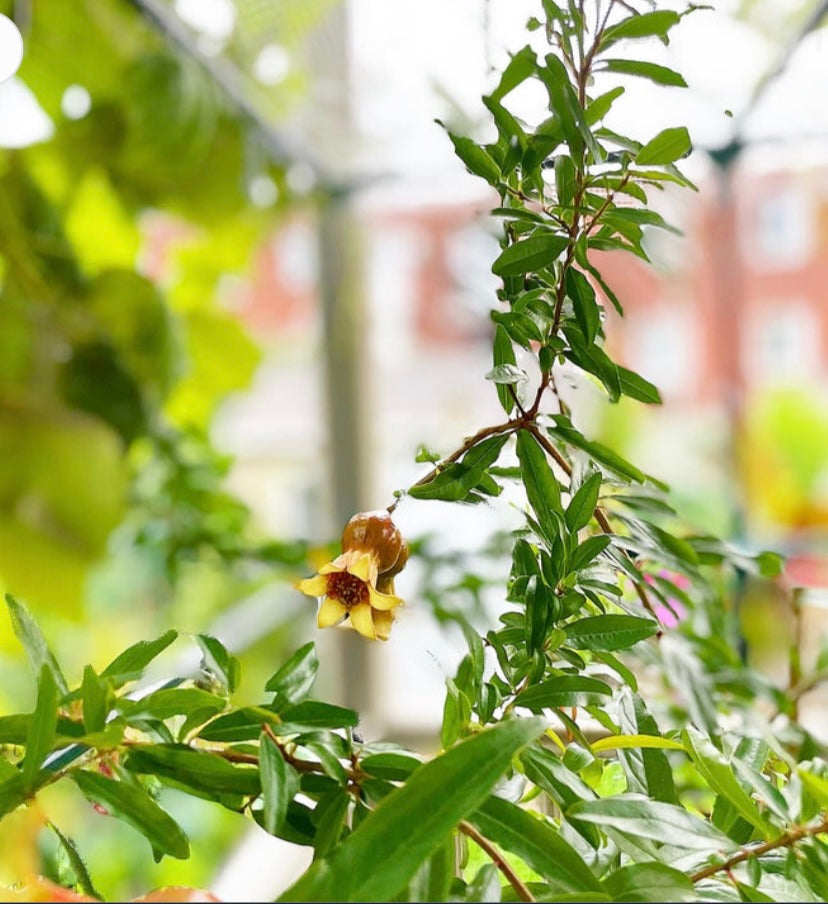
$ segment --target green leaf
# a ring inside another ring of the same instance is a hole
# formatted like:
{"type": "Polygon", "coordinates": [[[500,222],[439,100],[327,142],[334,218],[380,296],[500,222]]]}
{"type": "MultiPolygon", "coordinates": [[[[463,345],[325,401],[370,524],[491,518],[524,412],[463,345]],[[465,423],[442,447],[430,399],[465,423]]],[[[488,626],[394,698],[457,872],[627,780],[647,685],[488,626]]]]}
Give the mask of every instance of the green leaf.
{"type": "Polygon", "coordinates": [[[566,247],[569,241],[568,236],[538,230],[528,237],[508,246],[495,261],[491,268],[493,273],[501,277],[518,276],[551,267],[566,247]]]}
{"type": "Polygon", "coordinates": [[[524,483],[528,498],[546,540],[551,546],[559,535],[559,518],[563,513],[561,499],[560,486],[546,458],[546,454],[535,438],[528,431],[520,430],[517,435],[517,451],[524,483]]]}
{"type": "Polygon", "coordinates": [[[576,320],[580,329],[588,343],[594,343],[601,325],[601,309],[596,300],[595,293],[587,278],[579,271],[570,266],[566,273],[566,291],[572,302],[576,320]]]}
{"type": "Polygon", "coordinates": [[[798,767],[797,773],[800,777],[806,789],[822,809],[828,810],[828,779],[808,771],[802,767],[798,767]]]}
{"type": "Polygon", "coordinates": [[[595,678],[584,676],[562,675],[530,686],[515,697],[515,705],[522,706],[537,712],[550,707],[600,705],[613,692],[605,682],[595,678]]]}
{"type": "Polygon", "coordinates": [[[590,536],[574,550],[570,559],[569,568],[569,573],[576,573],[583,569],[597,557],[600,553],[604,551],[611,542],[609,536],[605,535],[590,536]]]}
{"type": "Polygon", "coordinates": [[[299,777],[295,769],[286,762],[279,747],[270,736],[263,732],[260,737],[259,752],[259,768],[264,806],[263,827],[269,834],[276,834],[282,826],[286,818],[289,804],[299,790],[299,777]]]}
{"type": "Polygon", "coordinates": [[[324,857],[337,845],[340,839],[351,798],[344,788],[339,788],[319,801],[314,813],[314,820],[316,824],[316,831],[313,844],[316,859],[324,857]]]}
{"type": "Polygon", "coordinates": [[[235,766],[216,755],[182,745],[148,745],[130,749],[125,765],[133,772],[156,775],[160,778],[170,780],[209,795],[224,793],[247,795],[260,793],[261,787],[257,769],[244,766],[235,766]]]}
{"type": "Polygon", "coordinates": [[[617,695],[618,703],[617,720],[620,730],[633,737],[648,739],[646,744],[642,743],[641,749],[620,747],[619,759],[624,766],[627,774],[628,791],[645,793],[653,799],[668,803],[678,803],[672,769],[669,761],[660,748],[672,745],[682,748],[677,742],[661,738],[657,723],[646,707],[640,696],[622,688],[617,695]]]}
{"type": "Polygon", "coordinates": [[[265,686],[266,691],[275,693],[275,703],[297,703],[306,696],[313,684],[319,667],[319,662],[314,643],[310,642],[296,650],[268,680],[265,686]]]}
{"type": "Polygon", "coordinates": [[[421,761],[410,755],[399,753],[386,752],[370,755],[360,760],[359,765],[362,770],[375,777],[396,781],[404,781],[417,768],[422,765],[421,761]]]}
{"type": "Polygon", "coordinates": [[[687,83],[680,74],[666,67],[649,62],[635,60],[609,59],[604,61],[606,71],[646,78],[656,83],[668,86],[687,87],[687,83]]]}
{"type": "Polygon", "coordinates": [[[272,726],[273,730],[276,734],[290,734],[309,730],[354,727],[359,723],[359,715],[350,709],[314,700],[304,700],[303,702],[282,709],[280,713],[283,723],[272,726]]]}
{"type": "Polygon", "coordinates": [[[199,736],[204,740],[211,741],[228,742],[250,740],[257,738],[264,722],[276,728],[281,721],[278,714],[267,708],[254,706],[240,708],[218,717],[199,730],[199,736]]]}
{"type": "Polygon", "coordinates": [[[0,780],[0,818],[11,812],[24,802],[28,796],[26,791],[22,774],[16,773],[0,780]]]}
{"type": "Polygon", "coordinates": [[[681,743],[664,737],[641,734],[642,735],[614,735],[601,738],[591,744],[594,752],[618,749],[667,749],[684,751],[684,747],[681,743]]]}
{"type": "Polygon", "coordinates": [[[644,146],[636,156],[635,163],[642,166],[651,165],[663,165],[671,163],[680,158],[690,151],[692,146],[688,130],[684,127],[677,127],[663,130],[644,146]]]}
{"type": "Polygon", "coordinates": [[[0,717],[0,744],[4,744],[25,745],[26,739],[30,718],[30,714],[17,714],[0,717]]]}
{"type": "Polygon", "coordinates": [[[675,847],[708,852],[712,850],[733,850],[736,844],[702,819],[675,805],[657,801],[651,801],[639,795],[631,794],[620,794],[613,797],[576,803],[567,810],[567,818],[592,823],[604,828],[609,827],[629,836],[666,842],[675,847]]]}
{"type": "Polygon", "coordinates": [[[36,621],[29,610],[25,605],[7,593],[5,598],[9,611],[13,629],[15,634],[23,646],[36,679],[39,681],[42,668],[44,664],[51,672],[57,689],[62,696],[68,693],[68,687],[59,665],[36,621]]]}
{"type": "Polygon", "coordinates": [[[29,791],[35,787],[45,758],[51,750],[55,739],[58,704],[58,692],[53,673],[48,664],[44,663],[41,667],[36,706],[29,722],[26,745],[26,752],[22,772],[25,789],[29,791]]]}
{"type": "Polygon", "coordinates": [[[446,465],[432,480],[425,484],[411,487],[408,494],[420,499],[436,499],[446,501],[463,501],[483,477],[488,467],[496,461],[504,444],[508,438],[508,433],[485,439],[470,449],[459,463],[446,465]]]}
{"type": "Polygon", "coordinates": [[[102,895],[95,888],[85,863],[74,841],[62,833],[54,823],[49,822],[48,825],[55,834],[69,861],[75,874],[80,890],[87,895],[100,900],[104,900],[102,895]]]}
{"type": "Polygon", "coordinates": [[[202,652],[204,667],[214,674],[230,693],[234,692],[239,684],[241,666],[238,659],[230,653],[218,639],[210,635],[204,634],[197,634],[196,640],[202,652]]]}
{"type": "Polygon", "coordinates": [[[119,707],[126,718],[131,721],[148,718],[162,720],[181,715],[187,715],[199,711],[206,711],[205,719],[222,711],[226,705],[225,699],[198,688],[163,688],[137,700],[122,699],[119,703],[119,707]]]}
{"type": "Polygon", "coordinates": [[[602,650],[615,651],[629,648],[636,643],[653,635],[658,631],[658,625],[654,620],[625,615],[601,615],[584,618],[564,626],[567,636],[567,642],[577,649],[586,650],[602,650]]]}
{"type": "Polygon", "coordinates": [[[107,700],[108,692],[106,684],[101,681],[91,666],[87,665],[84,669],[83,680],[81,689],[83,708],[84,729],[86,733],[99,732],[104,731],[109,710],[107,700]]]}
{"type": "Polygon", "coordinates": [[[497,88],[492,92],[491,97],[500,100],[507,94],[533,74],[537,66],[536,54],[528,44],[513,55],[502,74],[497,88]]]}
{"type": "Polygon", "coordinates": [[[513,385],[518,383],[525,382],[528,378],[525,372],[513,364],[499,364],[485,375],[485,379],[501,385],[513,385]]]}
{"type": "Polygon", "coordinates": [[[697,769],[712,790],[726,799],[742,817],[766,837],[770,838],[774,832],[737,779],[731,767],[710,740],[692,726],[689,726],[681,732],[688,753],[697,769]]]}
{"type": "Polygon", "coordinates": [[[574,533],[587,525],[591,519],[597,505],[603,477],[598,473],[594,473],[582,484],[572,498],[566,510],[565,521],[570,531],[574,533]]]}
{"type": "Polygon", "coordinates": [[[622,86],[618,86],[597,97],[589,103],[585,111],[585,116],[587,123],[591,126],[603,119],[605,115],[609,112],[615,100],[623,94],[625,90],[622,86]]]}
{"type": "Polygon", "coordinates": [[[456,155],[460,158],[469,172],[482,178],[491,185],[496,186],[501,180],[501,172],[499,166],[487,151],[469,138],[455,135],[449,132],[449,137],[453,143],[456,155]]]}
{"type": "MultiPolygon", "coordinates": [[[[495,328],[495,332],[493,344],[493,362],[495,369],[506,365],[513,366],[517,363],[512,342],[505,328],[498,324],[495,328]]],[[[507,385],[497,384],[497,392],[500,403],[508,415],[514,409],[514,398],[507,385]]]]}
{"type": "Polygon", "coordinates": [[[652,862],[627,865],[617,870],[602,880],[603,887],[615,902],[650,902],[657,904],[664,902],[693,901],[697,899],[694,885],[685,874],[664,864],[652,862]]]}
{"type": "Polygon", "coordinates": [[[589,440],[573,427],[570,420],[563,415],[553,416],[556,425],[548,429],[552,435],[585,452],[596,462],[603,465],[615,473],[630,480],[643,484],[648,478],[646,474],[608,447],[598,442],[589,440]]]}
{"type": "Polygon", "coordinates": [[[128,823],[149,841],[154,851],[181,859],[189,858],[189,842],[181,827],[140,787],[111,779],[100,774],[87,771],[75,771],[69,774],[84,795],[93,802],[105,808],[111,815],[128,823]]]}
{"type": "Polygon", "coordinates": [[[116,686],[139,677],[146,666],[173,642],[179,634],[176,630],[171,629],[152,641],[140,641],[131,646],[112,661],[101,673],[101,678],[112,678],[116,686]]]}
{"type": "Polygon", "coordinates": [[[537,719],[516,719],[503,722],[461,742],[447,752],[419,768],[404,785],[388,794],[371,814],[333,852],[329,859],[316,861],[302,878],[280,897],[279,901],[388,901],[406,885],[418,868],[439,846],[457,823],[482,804],[517,752],[543,731],[544,721],[537,719]]]}
{"type": "Polygon", "coordinates": [[[550,99],[550,109],[558,117],[573,159],[581,159],[585,146],[591,152],[596,162],[603,162],[604,153],[597,143],[590,129],[564,64],[558,57],[548,53],[545,57],[546,67],[538,67],[538,75],[546,88],[550,99]]]}
{"type": "Polygon", "coordinates": [[[659,392],[656,386],[638,374],[618,364],[617,368],[621,393],[629,397],[648,404],[661,404],[662,400],[659,392]]]}
{"type": "Polygon", "coordinates": [[[619,40],[641,38],[656,36],[665,38],[669,30],[680,21],[680,15],[674,11],[665,10],[633,15],[606,29],[601,39],[601,48],[605,49],[619,40]]]}

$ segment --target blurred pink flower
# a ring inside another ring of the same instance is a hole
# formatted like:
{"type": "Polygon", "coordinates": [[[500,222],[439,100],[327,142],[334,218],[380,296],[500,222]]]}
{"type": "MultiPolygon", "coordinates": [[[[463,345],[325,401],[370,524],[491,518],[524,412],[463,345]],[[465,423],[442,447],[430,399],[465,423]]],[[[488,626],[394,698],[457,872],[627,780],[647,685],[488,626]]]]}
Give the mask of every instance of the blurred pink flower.
{"type": "MultiPolygon", "coordinates": [[[[656,603],[653,608],[654,613],[663,626],[669,629],[674,628],[688,615],[686,606],[675,597],[667,597],[669,606],[663,603],[656,603]]],[[[659,576],[669,580],[681,590],[687,590],[690,586],[690,580],[683,575],[663,570],[659,572],[659,576]]],[[[645,581],[651,585],[655,583],[653,576],[649,574],[645,576],[645,581]]]]}

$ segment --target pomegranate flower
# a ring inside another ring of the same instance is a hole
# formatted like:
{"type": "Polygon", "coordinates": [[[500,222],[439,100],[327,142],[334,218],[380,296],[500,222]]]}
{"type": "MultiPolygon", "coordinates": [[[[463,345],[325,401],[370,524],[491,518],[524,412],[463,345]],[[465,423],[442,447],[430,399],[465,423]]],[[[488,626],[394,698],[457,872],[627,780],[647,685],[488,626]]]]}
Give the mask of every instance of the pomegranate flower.
{"type": "Polygon", "coordinates": [[[388,640],[393,620],[393,610],[403,602],[394,592],[393,577],[401,570],[408,558],[407,546],[386,511],[355,514],[343,531],[342,543],[343,553],[331,562],[323,565],[315,576],[301,581],[295,586],[304,593],[321,599],[316,622],[320,628],[337,625],[347,619],[350,626],[369,639],[388,640]]]}

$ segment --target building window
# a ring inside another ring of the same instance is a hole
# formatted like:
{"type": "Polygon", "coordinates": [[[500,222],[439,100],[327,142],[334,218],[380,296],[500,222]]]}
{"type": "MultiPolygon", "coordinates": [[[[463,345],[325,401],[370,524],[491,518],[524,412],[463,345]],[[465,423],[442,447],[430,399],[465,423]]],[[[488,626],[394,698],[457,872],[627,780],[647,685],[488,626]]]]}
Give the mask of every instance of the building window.
{"type": "Polygon", "coordinates": [[[755,221],[743,233],[748,239],[746,251],[748,257],[756,269],[793,269],[805,265],[813,255],[816,235],[813,204],[807,194],[795,186],[787,186],[757,200],[754,210],[755,221]]]}
{"type": "Polygon", "coordinates": [[[818,378],[820,374],[820,323],[814,306],[802,300],[788,300],[765,307],[750,318],[745,334],[744,358],[748,375],[753,382],[764,382],[784,380],[791,382],[807,382],[818,378]]]}
{"type": "Polygon", "coordinates": [[[691,395],[698,375],[698,336],[696,323],[691,311],[683,307],[661,306],[631,316],[629,320],[627,345],[629,361],[637,372],[655,384],[664,395],[676,397],[691,395]]]}

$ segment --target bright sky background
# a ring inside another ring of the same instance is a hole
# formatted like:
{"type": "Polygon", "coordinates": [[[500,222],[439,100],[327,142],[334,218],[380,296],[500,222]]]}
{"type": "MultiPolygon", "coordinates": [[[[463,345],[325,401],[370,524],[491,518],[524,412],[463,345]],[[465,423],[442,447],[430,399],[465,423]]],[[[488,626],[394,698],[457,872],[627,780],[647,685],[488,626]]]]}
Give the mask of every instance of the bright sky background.
{"type": "MultiPolygon", "coordinates": [[[[462,171],[443,132],[434,122],[435,116],[452,121],[452,111],[485,123],[480,95],[491,89],[493,78],[487,69],[487,42],[484,27],[484,0],[350,0],[351,46],[357,125],[363,136],[359,154],[363,171],[397,174],[396,191],[412,200],[480,193],[475,179],[457,179],[462,171]]],[[[631,52],[676,68],[686,76],[689,89],[662,89],[636,78],[625,79],[626,91],[606,123],[645,141],[663,127],[686,123],[697,147],[718,146],[730,139],[734,121],[724,113],[728,109],[738,116],[758,79],[776,59],[780,49],[729,15],[736,0],[717,0],[715,11],[697,11],[675,29],[669,49],[657,41],[637,42],[631,52]]],[[[805,39],[782,77],[773,84],[744,127],[746,138],[775,139],[766,145],[796,157],[804,151],[804,136],[828,137],[828,105],[822,96],[828,80],[828,27],[805,39]]],[[[0,146],[19,146],[49,136],[49,121],[38,111],[28,90],[17,78],[0,85],[0,146]]],[[[489,0],[488,52],[496,69],[527,41],[526,20],[540,8],[540,0],[489,0]]],[[[231,0],[174,0],[175,11],[217,48],[232,32],[235,14],[231,0]]],[[[521,99],[516,91],[513,100],[522,102],[516,112],[532,120],[541,108],[529,94],[521,99]]],[[[536,32],[533,39],[543,51],[543,38],[536,32]]],[[[790,0],[775,0],[781,11],[790,0]]],[[[822,142],[817,152],[828,159],[822,142]]],[[[771,11],[774,0],[766,0],[765,7],[771,11]]]]}

